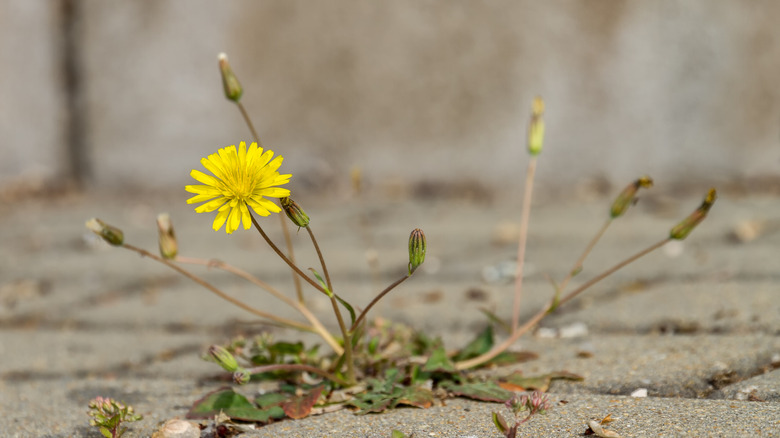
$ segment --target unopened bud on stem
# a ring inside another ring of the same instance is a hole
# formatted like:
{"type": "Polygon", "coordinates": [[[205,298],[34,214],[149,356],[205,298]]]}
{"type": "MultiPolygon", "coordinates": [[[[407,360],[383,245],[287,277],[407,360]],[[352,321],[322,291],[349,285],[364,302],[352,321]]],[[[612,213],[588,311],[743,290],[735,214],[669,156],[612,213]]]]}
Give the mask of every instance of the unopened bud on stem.
{"type": "Polygon", "coordinates": [[[299,227],[307,227],[310,222],[309,218],[296,202],[289,197],[280,198],[280,202],[286,214],[290,219],[293,223],[299,227]]]}
{"type": "Polygon", "coordinates": [[[532,110],[532,114],[528,132],[528,147],[529,153],[533,156],[537,155],[542,151],[544,136],[544,123],[543,119],[544,107],[544,102],[541,97],[537,97],[533,100],[532,110]]]}
{"type": "Polygon", "coordinates": [[[426,247],[427,247],[425,235],[421,229],[418,228],[413,230],[409,239],[409,257],[408,274],[410,275],[425,261],[426,247]]]}
{"type": "Polygon", "coordinates": [[[683,240],[692,232],[695,227],[705,219],[711,207],[714,203],[717,197],[716,189],[711,188],[700,206],[692,213],[677,225],[670,231],[670,239],[683,240]]]}
{"type": "Polygon", "coordinates": [[[224,369],[229,372],[234,372],[239,369],[238,363],[232,354],[228,350],[223,347],[217,345],[213,345],[209,348],[208,353],[214,360],[218,364],[224,369]]]}
{"type": "Polygon", "coordinates": [[[243,368],[238,368],[233,374],[233,382],[239,385],[243,385],[247,383],[251,380],[251,373],[247,370],[243,368]]]}
{"type": "Polygon", "coordinates": [[[635,196],[639,188],[650,188],[653,184],[653,179],[647,176],[643,176],[627,186],[618,196],[613,203],[611,209],[610,214],[613,219],[623,215],[626,210],[632,205],[636,203],[637,198],[635,196]]]}
{"type": "Polygon", "coordinates": [[[92,218],[86,222],[86,227],[93,232],[98,235],[111,245],[118,246],[122,246],[124,237],[122,231],[115,227],[111,226],[96,218],[92,218]]]}
{"type": "Polygon", "coordinates": [[[178,252],[178,246],[173,227],[172,222],[168,213],[162,213],[157,216],[158,236],[160,253],[163,258],[168,259],[174,259],[178,252]]]}
{"type": "Polygon", "coordinates": [[[235,102],[238,102],[242,96],[243,90],[228,61],[227,55],[221,52],[218,56],[219,66],[222,78],[223,85],[226,98],[235,102]]]}

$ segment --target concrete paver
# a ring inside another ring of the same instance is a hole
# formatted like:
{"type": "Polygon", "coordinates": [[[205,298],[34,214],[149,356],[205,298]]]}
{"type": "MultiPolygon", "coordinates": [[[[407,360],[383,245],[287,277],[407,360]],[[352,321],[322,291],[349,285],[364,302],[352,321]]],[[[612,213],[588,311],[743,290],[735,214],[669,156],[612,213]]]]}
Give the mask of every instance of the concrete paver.
{"type": "MultiPolygon", "coordinates": [[[[219,370],[198,358],[211,343],[223,342],[238,332],[258,329],[250,315],[223,302],[195,284],[154,263],[126,251],[102,247],[82,226],[87,217],[97,216],[124,229],[129,241],[153,251],[156,247],[155,214],[163,209],[171,212],[184,255],[215,257],[234,263],[289,292],[289,273],[250,231],[228,236],[210,231],[210,218],[193,213],[180,194],[160,194],[126,200],[99,193],[80,197],[27,202],[0,210],[0,413],[0,429],[9,436],[88,436],[86,403],[96,395],[113,396],[134,405],[147,419],[133,425],[130,436],[148,436],[162,420],[183,415],[194,400],[220,384],[203,380],[219,370]]],[[[767,234],[741,245],[726,238],[734,226],[744,219],[780,217],[776,198],[723,196],[704,223],[681,247],[659,251],[603,282],[542,323],[544,330],[520,340],[516,347],[536,352],[540,358],[492,373],[521,369],[527,376],[562,369],[585,376],[584,382],[555,382],[549,390],[556,404],[547,416],[535,418],[522,426],[523,435],[566,436],[584,433],[585,421],[613,414],[613,429],[625,436],[780,436],[780,357],[777,234],[767,234]],[[581,327],[576,337],[545,338],[573,327],[581,327]],[[646,399],[626,397],[639,387],[649,389],[646,399]]],[[[464,344],[484,323],[479,306],[509,317],[512,285],[507,282],[484,283],[482,268],[513,259],[516,244],[510,239],[496,241],[496,231],[517,219],[519,207],[516,203],[477,203],[454,200],[373,200],[363,205],[350,200],[302,198],[341,294],[360,306],[381,288],[364,261],[366,234],[380,254],[381,280],[386,284],[405,269],[406,239],[411,228],[422,227],[428,236],[429,258],[423,270],[388,297],[375,314],[404,322],[442,337],[451,348],[464,344]],[[371,220],[368,229],[359,228],[363,213],[371,220]]],[[[380,415],[356,416],[346,411],[262,427],[252,436],[388,436],[393,427],[416,436],[498,436],[490,422],[490,412],[502,408],[494,404],[449,399],[444,406],[426,410],[402,409],[380,415]]],[[[560,279],[602,221],[609,201],[539,200],[532,215],[523,314],[530,315],[550,297],[551,290],[544,273],[560,279]]],[[[664,236],[670,227],[699,204],[699,198],[688,197],[669,203],[643,202],[613,226],[580,275],[583,279],[664,236]]],[[[222,288],[267,310],[292,318],[296,314],[242,281],[212,270],[192,269],[222,288]]],[[[317,266],[304,233],[295,242],[303,266],[317,266]]],[[[333,328],[326,302],[310,293],[311,307],[333,328]]],[[[277,221],[268,221],[269,234],[279,237],[277,221]]],[[[277,337],[297,335],[274,329],[277,337]]],[[[240,388],[250,395],[256,388],[240,388]]]]}

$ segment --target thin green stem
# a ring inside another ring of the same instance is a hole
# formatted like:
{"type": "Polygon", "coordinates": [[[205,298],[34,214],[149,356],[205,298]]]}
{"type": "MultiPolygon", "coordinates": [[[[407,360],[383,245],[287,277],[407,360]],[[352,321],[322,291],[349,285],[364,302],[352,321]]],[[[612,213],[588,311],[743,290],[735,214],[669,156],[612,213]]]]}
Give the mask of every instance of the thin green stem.
{"type": "Polygon", "coordinates": [[[213,293],[227,301],[257,316],[268,319],[284,326],[300,330],[314,332],[315,330],[311,327],[289,319],[283,318],[273,314],[265,312],[250,306],[245,303],[226,294],[206,281],[175,264],[169,261],[147,251],[129,244],[124,243],[122,247],[136,252],[143,256],[148,257],[161,263],[167,266],[199,284],[213,293]]]}
{"type": "Polygon", "coordinates": [[[332,285],[328,270],[322,253],[312,230],[311,226],[305,226],[310,237],[318,257],[320,261],[325,278],[328,290],[331,292],[330,297],[333,308],[337,318],[338,322],[344,341],[344,353],[347,366],[347,378],[349,382],[355,383],[355,375],[353,355],[353,348],[351,334],[348,330],[342,316],[332,285]]]}
{"type": "Polygon", "coordinates": [[[349,332],[348,332],[336,299],[334,294],[331,292],[330,297],[334,312],[337,318],[338,323],[344,339],[344,354],[347,367],[347,380],[351,386],[356,383],[353,355],[353,349],[352,340],[349,332]]]}
{"type": "Polygon", "coordinates": [[[567,295],[558,302],[559,306],[569,301],[585,290],[622,268],[631,263],[668,243],[672,239],[667,237],[650,246],[617,264],[611,268],[603,272],[579,287],[567,295]]]}
{"type": "Polygon", "coordinates": [[[380,300],[388,293],[393,289],[412,276],[410,275],[405,275],[397,280],[386,288],[376,296],[360,314],[351,327],[349,332],[354,332],[366,316],[369,310],[380,300]]]}
{"type": "MultiPolygon", "coordinates": [[[[295,258],[294,249],[289,229],[285,215],[279,215],[283,232],[288,253],[291,260],[293,264],[297,264],[295,258]]],[[[300,304],[304,304],[304,300],[302,288],[302,284],[299,277],[297,276],[295,272],[291,272],[293,279],[297,297],[300,304]]]]}
{"type": "Polygon", "coordinates": [[[482,364],[492,359],[507,349],[525,333],[541,321],[545,316],[549,314],[551,309],[556,308],[575,297],[582,292],[620,269],[664,245],[669,242],[670,238],[664,238],[664,239],[648,247],[608,269],[582,285],[562,299],[556,303],[555,297],[537,313],[524,324],[513,332],[511,336],[487,352],[477,357],[456,363],[456,368],[459,370],[469,369],[482,364]]]}
{"type": "Polygon", "coordinates": [[[532,155],[529,161],[526,177],[525,190],[521,215],[518,246],[518,255],[515,284],[512,320],[512,332],[516,330],[519,324],[520,304],[522,293],[522,289],[525,253],[527,244],[527,238],[534,178],[537,160],[537,155],[532,155]]]}
{"type": "Polygon", "coordinates": [[[589,243],[579,258],[575,263],[565,278],[561,282],[557,288],[559,293],[563,292],[574,275],[580,270],[585,260],[612,222],[613,218],[609,218],[589,243]]]}
{"type": "Polygon", "coordinates": [[[283,253],[281,251],[273,242],[264,231],[255,218],[250,212],[251,219],[255,227],[267,243],[282,260],[296,273],[316,289],[327,296],[331,295],[323,287],[314,280],[308,276],[283,253]]]}
{"type": "Polygon", "coordinates": [[[247,369],[245,370],[251,374],[259,374],[278,370],[293,371],[304,371],[319,375],[342,386],[347,387],[353,385],[348,382],[340,378],[333,374],[319,368],[307,365],[299,364],[274,364],[272,365],[265,365],[247,369]]]}
{"type": "Polygon", "coordinates": [[[326,264],[324,258],[317,241],[310,226],[305,226],[306,229],[310,237],[319,259],[322,267],[328,289],[333,292],[332,284],[326,264]]]}
{"type": "Polygon", "coordinates": [[[238,101],[235,102],[242,115],[253,137],[257,143],[259,147],[263,147],[259,137],[249,116],[243,105],[238,101]]]}
{"type": "MultiPolygon", "coordinates": [[[[263,146],[258,134],[243,104],[239,101],[235,101],[236,104],[255,141],[261,149],[263,146]]],[[[282,228],[289,256],[293,264],[295,264],[295,260],[294,251],[288,225],[284,217],[280,217],[282,228]]],[[[303,295],[301,282],[294,272],[292,274],[297,296],[299,302],[303,304],[303,295]]]]}
{"type": "Polygon", "coordinates": [[[310,310],[300,303],[292,300],[273,287],[247,272],[219,260],[209,260],[176,256],[175,262],[200,265],[218,268],[238,276],[264,289],[285,303],[299,311],[312,325],[314,329],[333,350],[338,354],[343,354],[343,349],[328,331],[310,310]]]}

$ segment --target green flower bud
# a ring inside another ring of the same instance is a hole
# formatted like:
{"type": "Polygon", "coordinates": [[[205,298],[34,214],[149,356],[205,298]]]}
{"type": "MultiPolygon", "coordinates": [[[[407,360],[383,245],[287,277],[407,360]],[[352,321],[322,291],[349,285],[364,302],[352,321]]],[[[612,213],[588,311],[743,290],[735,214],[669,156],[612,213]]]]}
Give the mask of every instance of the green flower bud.
{"type": "Polygon", "coordinates": [[[86,227],[93,232],[98,235],[104,240],[110,244],[116,246],[122,246],[124,238],[123,233],[120,229],[106,224],[102,221],[96,218],[92,218],[86,222],[86,227]]]}
{"type": "Polygon", "coordinates": [[[251,380],[251,373],[247,370],[243,368],[238,368],[233,374],[233,382],[239,385],[243,385],[247,383],[251,380]]]}
{"type": "Polygon", "coordinates": [[[670,231],[670,239],[683,240],[689,235],[697,225],[705,219],[711,207],[714,203],[717,197],[716,189],[711,188],[699,208],[698,208],[670,231]]]}
{"type": "Polygon", "coordinates": [[[409,255],[408,274],[410,275],[425,261],[426,247],[427,247],[425,235],[421,229],[417,228],[411,232],[409,240],[409,255]]]}
{"type": "Polygon", "coordinates": [[[157,216],[158,235],[159,247],[161,256],[166,259],[174,259],[178,252],[178,247],[171,219],[168,213],[162,213],[157,216]]]}
{"type": "Polygon", "coordinates": [[[528,132],[528,150],[531,155],[537,155],[542,151],[544,136],[544,122],[542,117],[544,110],[544,102],[541,97],[537,96],[533,101],[532,110],[532,114],[528,132]]]}
{"type": "Polygon", "coordinates": [[[221,52],[218,56],[219,66],[222,78],[223,86],[226,98],[235,102],[238,102],[242,96],[243,90],[228,61],[227,55],[221,52]]]}
{"type": "Polygon", "coordinates": [[[214,360],[218,364],[224,369],[229,372],[234,372],[239,369],[238,363],[234,357],[229,351],[222,347],[217,345],[213,345],[209,348],[208,353],[214,360]]]}
{"type": "Polygon", "coordinates": [[[639,188],[650,188],[653,184],[653,179],[647,176],[643,176],[627,186],[618,196],[613,203],[611,209],[610,214],[613,219],[623,215],[626,210],[632,205],[636,203],[637,198],[635,196],[639,188]]]}
{"type": "Polygon", "coordinates": [[[310,222],[309,218],[296,202],[289,197],[280,198],[280,202],[286,214],[290,219],[293,223],[299,227],[307,227],[310,222]]]}

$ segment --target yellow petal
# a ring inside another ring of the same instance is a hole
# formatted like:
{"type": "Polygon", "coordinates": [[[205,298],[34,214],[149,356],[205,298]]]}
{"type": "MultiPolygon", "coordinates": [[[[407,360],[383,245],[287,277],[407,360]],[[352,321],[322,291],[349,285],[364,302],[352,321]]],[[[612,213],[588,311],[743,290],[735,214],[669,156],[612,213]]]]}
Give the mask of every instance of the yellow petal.
{"type": "Polygon", "coordinates": [[[226,203],[227,199],[223,197],[221,197],[208,202],[195,208],[196,213],[210,212],[218,209],[222,210],[221,207],[226,203]]]}
{"type": "Polygon", "coordinates": [[[226,221],[226,218],[227,220],[229,214],[229,210],[225,209],[227,210],[220,210],[215,219],[213,223],[213,230],[218,231],[226,221]]]}

